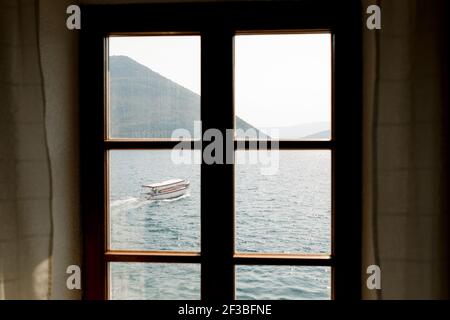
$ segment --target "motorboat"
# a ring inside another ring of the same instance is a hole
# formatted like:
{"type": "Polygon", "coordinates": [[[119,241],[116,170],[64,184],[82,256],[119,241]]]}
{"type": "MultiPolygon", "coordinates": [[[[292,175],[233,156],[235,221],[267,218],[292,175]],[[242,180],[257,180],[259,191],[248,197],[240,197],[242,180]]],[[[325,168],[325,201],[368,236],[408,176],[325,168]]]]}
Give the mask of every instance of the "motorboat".
{"type": "Polygon", "coordinates": [[[170,199],[179,197],[186,194],[189,188],[190,182],[184,179],[172,179],[161,182],[145,185],[142,186],[150,189],[146,194],[150,200],[155,200],[170,199]]]}

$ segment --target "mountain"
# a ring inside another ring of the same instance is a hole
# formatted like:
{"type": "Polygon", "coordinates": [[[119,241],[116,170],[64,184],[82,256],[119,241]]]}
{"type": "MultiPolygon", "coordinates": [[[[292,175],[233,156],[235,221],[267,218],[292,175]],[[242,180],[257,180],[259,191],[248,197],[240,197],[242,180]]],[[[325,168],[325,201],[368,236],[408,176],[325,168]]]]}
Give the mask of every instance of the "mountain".
{"type": "Polygon", "coordinates": [[[309,135],[302,137],[302,140],[327,140],[331,139],[331,131],[329,130],[323,130],[325,131],[321,131],[314,134],[309,135]]]}
{"type": "MultiPolygon", "coordinates": [[[[200,96],[193,92],[155,72],[143,65],[126,56],[112,56],[109,60],[110,98],[110,110],[111,136],[117,138],[170,138],[174,129],[180,128],[187,129],[194,138],[194,121],[200,121],[200,96]]],[[[256,129],[244,120],[236,118],[236,127],[245,130],[256,129]]]]}
{"type": "Polygon", "coordinates": [[[275,137],[274,133],[278,132],[278,137],[281,139],[302,139],[300,140],[309,139],[328,139],[331,137],[330,132],[330,122],[314,122],[310,123],[306,123],[293,126],[281,127],[261,128],[261,131],[270,135],[271,133],[275,137]],[[320,137],[311,137],[319,134],[320,132],[320,137]]]}

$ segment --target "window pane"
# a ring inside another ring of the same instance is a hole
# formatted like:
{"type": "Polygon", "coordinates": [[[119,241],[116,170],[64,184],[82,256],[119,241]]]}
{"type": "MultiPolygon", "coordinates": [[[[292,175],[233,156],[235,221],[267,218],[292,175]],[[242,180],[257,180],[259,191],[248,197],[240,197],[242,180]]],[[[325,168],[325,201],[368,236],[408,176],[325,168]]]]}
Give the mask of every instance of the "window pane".
{"type": "Polygon", "coordinates": [[[191,137],[200,138],[200,125],[195,133],[194,126],[194,121],[200,121],[200,36],[156,36],[122,37],[109,37],[109,138],[171,138],[174,129],[185,129],[189,131],[191,137]]]}
{"type": "Polygon", "coordinates": [[[236,266],[236,299],[241,300],[319,300],[331,299],[331,273],[329,267],[266,266],[236,266]]]}
{"type": "Polygon", "coordinates": [[[199,151],[185,150],[180,153],[170,150],[151,150],[147,151],[139,150],[114,150],[109,152],[110,205],[110,249],[199,251],[200,243],[200,166],[198,160],[193,161],[201,156],[199,151]],[[182,164],[177,162],[182,158],[171,159],[178,155],[192,164],[182,164]],[[167,184],[155,184],[170,180],[167,184]],[[142,187],[147,184],[154,187],[142,187]]]}
{"type": "MultiPolygon", "coordinates": [[[[236,127],[256,128],[260,137],[268,136],[274,139],[313,140],[329,140],[331,136],[331,81],[332,77],[331,64],[331,34],[279,34],[277,35],[240,35],[235,37],[235,100],[236,120],[236,127]],[[242,122],[246,122],[246,126],[238,125],[242,122]]],[[[243,133],[238,132],[236,137],[242,137],[243,133]]]]}
{"type": "Polygon", "coordinates": [[[193,300],[200,299],[200,265],[194,264],[144,263],[131,263],[114,262],[109,263],[110,277],[110,299],[115,300],[193,300]]]}
{"type": "Polygon", "coordinates": [[[242,252],[310,253],[330,253],[331,248],[331,151],[312,151],[261,151],[236,151],[236,170],[235,174],[236,184],[236,235],[237,239],[236,250],[242,252]]]}

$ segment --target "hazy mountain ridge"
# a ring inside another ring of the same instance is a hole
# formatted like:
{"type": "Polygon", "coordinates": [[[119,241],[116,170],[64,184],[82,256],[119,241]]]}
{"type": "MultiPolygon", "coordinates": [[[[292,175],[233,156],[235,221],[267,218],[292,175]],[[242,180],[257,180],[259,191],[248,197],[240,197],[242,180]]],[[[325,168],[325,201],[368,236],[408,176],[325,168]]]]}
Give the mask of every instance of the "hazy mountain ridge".
{"type": "Polygon", "coordinates": [[[316,140],[326,140],[331,139],[331,131],[329,130],[325,130],[313,134],[302,137],[303,140],[313,139],[316,140]]]}
{"type": "Polygon", "coordinates": [[[292,126],[280,127],[261,128],[261,131],[276,136],[273,134],[278,133],[278,137],[281,139],[291,139],[295,140],[302,139],[300,140],[313,139],[331,139],[330,122],[311,122],[292,126]]]}
{"type": "MultiPolygon", "coordinates": [[[[126,56],[111,56],[109,63],[110,93],[110,108],[111,136],[118,138],[171,138],[173,130],[181,128],[187,129],[194,138],[194,121],[200,121],[200,96],[186,88],[126,56]]],[[[246,131],[252,129],[261,138],[265,138],[278,131],[280,139],[329,139],[330,133],[330,124],[326,122],[307,123],[295,126],[276,128],[263,128],[259,130],[241,118],[236,117],[236,128],[246,131]]],[[[241,133],[237,136],[243,137],[241,133]]]]}
{"type": "MultiPolygon", "coordinates": [[[[200,96],[186,88],[140,64],[129,57],[123,56],[111,56],[109,63],[110,91],[110,108],[111,136],[119,138],[171,137],[173,130],[180,128],[187,129],[194,138],[194,121],[200,121],[200,96]]],[[[258,130],[237,116],[236,121],[236,127],[244,130],[253,129],[258,130]]]]}
{"type": "Polygon", "coordinates": [[[199,121],[199,109],[200,97],[194,93],[131,59],[124,56],[111,56],[110,61],[110,88],[111,136],[121,138],[130,137],[134,138],[149,137],[171,137],[172,131],[178,128],[186,128],[193,136],[194,132],[194,121],[199,121]]]}

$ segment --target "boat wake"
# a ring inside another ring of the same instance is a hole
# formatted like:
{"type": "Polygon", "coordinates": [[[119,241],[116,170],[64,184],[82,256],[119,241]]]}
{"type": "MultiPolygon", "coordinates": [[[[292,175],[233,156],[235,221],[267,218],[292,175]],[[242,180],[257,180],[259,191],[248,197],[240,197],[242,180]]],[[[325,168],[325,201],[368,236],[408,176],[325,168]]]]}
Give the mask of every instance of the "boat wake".
{"type": "Polygon", "coordinates": [[[178,197],[169,199],[157,200],[149,200],[152,201],[169,202],[172,202],[180,200],[186,198],[190,196],[190,194],[185,194],[183,195],[182,195],[178,197]]]}
{"type": "Polygon", "coordinates": [[[141,198],[133,197],[129,197],[122,199],[118,199],[110,202],[110,208],[113,210],[124,210],[137,209],[145,205],[146,205],[158,202],[174,202],[185,198],[190,197],[190,194],[188,193],[175,198],[158,200],[150,199],[146,198],[145,196],[141,198]]]}
{"type": "Polygon", "coordinates": [[[137,209],[141,207],[150,203],[154,202],[154,200],[149,200],[144,198],[128,197],[126,197],[128,198],[115,200],[110,202],[110,208],[113,210],[124,210],[137,209]]]}
{"type": "Polygon", "coordinates": [[[133,197],[128,197],[128,198],[111,201],[110,206],[111,207],[115,207],[125,205],[132,203],[134,203],[140,199],[133,197]]]}

